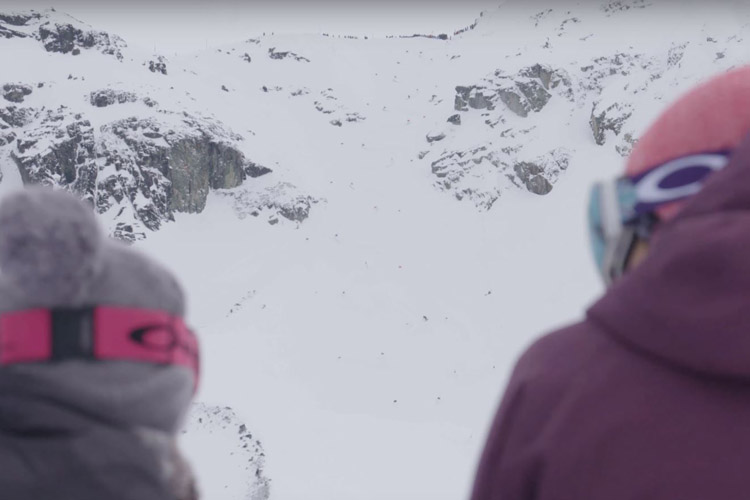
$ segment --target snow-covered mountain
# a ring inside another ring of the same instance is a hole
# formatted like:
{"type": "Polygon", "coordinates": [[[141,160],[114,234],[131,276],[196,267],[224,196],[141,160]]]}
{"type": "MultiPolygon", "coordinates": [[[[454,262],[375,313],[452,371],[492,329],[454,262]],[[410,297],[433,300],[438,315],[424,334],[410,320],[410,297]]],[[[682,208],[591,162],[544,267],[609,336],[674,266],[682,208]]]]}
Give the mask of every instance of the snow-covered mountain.
{"type": "Polygon", "coordinates": [[[199,470],[207,499],[280,499],[459,498],[466,495],[487,425],[513,360],[532,337],[578,316],[601,289],[589,259],[583,210],[590,181],[615,174],[645,126],[680,92],[711,75],[745,63],[749,8],[740,3],[613,1],[557,4],[508,0],[470,25],[444,37],[259,36],[180,57],[139,52],[118,38],[55,11],[0,14],[0,103],[0,194],[25,182],[43,182],[69,189],[92,202],[113,236],[130,241],[168,263],[183,278],[191,298],[191,321],[202,335],[206,372],[197,407],[188,424],[185,443],[199,470]]]}

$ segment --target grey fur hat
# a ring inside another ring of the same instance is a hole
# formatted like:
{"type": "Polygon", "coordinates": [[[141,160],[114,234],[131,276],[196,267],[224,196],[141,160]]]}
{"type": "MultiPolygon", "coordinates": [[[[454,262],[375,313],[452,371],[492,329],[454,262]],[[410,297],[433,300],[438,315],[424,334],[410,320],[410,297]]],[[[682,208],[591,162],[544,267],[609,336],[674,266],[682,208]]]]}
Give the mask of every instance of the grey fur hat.
{"type": "MultiPolygon", "coordinates": [[[[185,298],[180,286],[172,274],[153,260],[123,243],[107,238],[103,233],[90,206],[68,193],[40,187],[30,187],[6,196],[0,203],[0,314],[38,308],[66,308],[108,306],[162,310],[176,316],[184,316],[185,298]]],[[[23,388],[44,394],[119,425],[152,429],[169,433],[177,431],[192,399],[194,382],[191,370],[180,366],[166,366],[126,361],[98,362],[72,360],[53,363],[34,363],[13,365],[0,368],[0,377],[11,372],[14,379],[23,378],[23,388]]]]}

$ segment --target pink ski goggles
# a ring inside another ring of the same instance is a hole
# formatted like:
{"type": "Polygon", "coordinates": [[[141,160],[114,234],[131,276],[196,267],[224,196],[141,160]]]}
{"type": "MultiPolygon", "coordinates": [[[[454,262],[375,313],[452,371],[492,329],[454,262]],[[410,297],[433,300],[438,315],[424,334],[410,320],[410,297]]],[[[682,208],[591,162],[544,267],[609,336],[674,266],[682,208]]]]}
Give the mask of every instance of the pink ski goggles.
{"type": "Polygon", "coordinates": [[[7,313],[0,316],[0,366],[28,363],[73,360],[104,361],[127,361],[187,367],[194,374],[195,386],[197,390],[199,374],[199,349],[196,337],[180,318],[163,311],[112,307],[96,307],[79,309],[38,309],[7,313]]]}

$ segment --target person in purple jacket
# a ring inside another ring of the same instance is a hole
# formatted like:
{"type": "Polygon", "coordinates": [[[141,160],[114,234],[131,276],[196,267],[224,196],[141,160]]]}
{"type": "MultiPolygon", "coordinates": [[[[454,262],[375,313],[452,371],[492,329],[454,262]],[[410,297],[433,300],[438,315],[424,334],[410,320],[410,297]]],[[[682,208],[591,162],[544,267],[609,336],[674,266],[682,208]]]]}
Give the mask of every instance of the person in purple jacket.
{"type": "Polygon", "coordinates": [[[747,500],[750,496],[750,136],[750,66],[725,73],[692,90],[664,112],[634,147],[623,178],[594,186],[589,213],[595,258],[609,289],[588,311],[584,321],[541,338],[522,355],[511,377],[481,458],[473,491],[472,500],[747,500]]]}

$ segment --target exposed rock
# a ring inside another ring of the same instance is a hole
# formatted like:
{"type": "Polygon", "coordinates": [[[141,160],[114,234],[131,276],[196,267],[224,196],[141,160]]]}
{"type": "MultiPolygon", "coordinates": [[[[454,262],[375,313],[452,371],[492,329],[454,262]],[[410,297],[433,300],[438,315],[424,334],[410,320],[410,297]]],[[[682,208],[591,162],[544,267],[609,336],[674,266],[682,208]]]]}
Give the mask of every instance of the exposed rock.
{"type": "Polygon", "coordinates": [[[110,105],[136,102],[138,99],[134,92],[118,91],[111,89],[101,89],[90,93],[89,98],[90,104],[97,107],[105,107],[110,105]]]}
{"type": "Polygon", "coordinates": [[[86,31],[72,24],[62,24],[55,22],[46,22],[39,27],[39,36],[46,51],[67,54],[81,48],[98,48],[102,53],[115,56],[119,60],[123,59],[121,49],[126,44],[118,37],[112,36],[105,32],[93,31],[86,31]]]}
{"type": "Polygon", "coordinates": [[[615,146],[616,151],[623,157],[625,158],[629,157],[631,153],[637,142],[637,138],[636,140],[631,133],[626,133],[623,135],[623,139],[622,143],[615,146]]]}
{"type": "Polygon", "coordinates": [[[280,183],[260,191],[251,186],[243,186],[233,189],[215,191],[217,196],[230,199],[235,212],[240,219],[244,219],[249,216],[266,219],[269,224],[275,225],[280,221],[279,217],[286,221],[293,222],[298,225],[307,219],[313,206],[322,201],[324,201],[303,193],[295,186],[289,183],[280,183]]]}
{"type": "Polygon", "coordinates": [[[252,58],[251,57],[248,53],[244,53],[244,54],[242,57],[243,60],[249,63],[252,62],[252,58]]]}
{"type": "Polygon", "coordinates": [[[356,113],[346,113],[346,121],[350,123],[355,123],[360,122],[365,120],[365,117],[361,116],[360,114],[355,112],[356,113]]]}
{"type": "Polygon", "coordinates": [[[476,86],[457,86],[456,89],[457,94],[454,103],[454,108],[458,111],[467,111],[469,107],[475,109],[493,109],[494,107],[492,100],[484,95],[484,87],[476,86]]]}
{"type": "Polygon", "coordinates": [[[74,55],[80,54],[81,49],[95,49],[105,54],[114,56],[119,60],[123,59],[121,50],[125,47],[124,41],[118,37],[104,32],[92,30],[88,26],[69,16],[57,13],[53,9],[42,13],[32,11],[15,14],[0,14],[0,37],[9,38],[32,38],[40,41],[47,51],[66,54],[70,53],[74,55]]]}
{"type": "MultiPolygon", "coordinates": [[[[584,77],[580,79],[580,84],[581,90],[585,93],[600,92],[604,89],[604,85],[608,79],[617,76],[629,76],[634,70],[639,69],[652,70],[656,66],[654,61],[641,54],[617,53],[609,57],[599,57],[592,60],[590,65],[582,67],[581,70],[585,73],[584,77]]],[[[658,78],[659,73],[652,73],[651,80],[658,78]]],[[[641,88],[645,88],[648,82],[644,82],[641,88]]]]}
{"type": "MultiPolygon", "coordinates": [[[[215,125],[186,115],[183,123],[188,126],[181,130],[164,129],[156,120],[130,118],[107,125],[102,131],[110,132],[122,140],[135,155],[135,168],[149,169],[162,175],[171,186],[164,201],[163,214],[159,213],[160,218],[171,218],[171,211],[188,212],[201,212],[205,206],[209,188],[220,189],[239,186],[244,179],[247,162],[244,157],[226,138],[227,132],[216,133],[215,125]]],[[[155,220],[149,222],[153,225],[159,222],[155,220]]]]}
{"type": "Polygon", "coordinates": [[[465,86],[457,86],[454,107],[458,111],[467,111],[471,108],[493,110],[498,99],[510,110],[521,117],[527,117],[530,112],[537,112],[544,108],[551,98],[553,89],[567,99],[573,101],[573,94],[569,77],[562,70],[555,70],[548,66],[537,64],[523,69],[516,75],[508,75],[499,69],[490,76],[485,78],[479,85],[465,86]]]}
{"type": "Polygon", "coordinates": [[[181,440],[188,451],[194,461],[194,466],[198,467],[211,465],[217,458],[222,464],[221,470],[214,473],[213,480],[223,482],[224,490],[228,497],[246,500],[268,500],[270,493],[271,480],[266,476],[265,465],[265,452],[261,442],[231,408],[207,405],[203,403],[192,403],[182,434],[181,440]]]}
{"type": "Polygon", "coordinates": [[[3,85],[3,96],[5,100],[16,103],[20,103],[24,101],[25,97],[32,93],[32,87],[28,85],[24,84],[14,83],[8,83],[3,85]]]}
{"type": "Polygon", "coordinates": [[[671,47],[668,53],[667,62],[667,66],[671,68],[672,67],[679,66],[679,64],[682,60],[684,56],[686,47],[688,46],[688,43],[685,43],[671,47]]]}
{"type": "Polygon", "coordinates": [[[335,119],[330,121],[330,124],[338,127],[342,127],[342,121],[338,119],[335,119]]]}
{"type": "MultiPolygon", "coordinates": [[[[5,146],[13,142],[16,138],[15,132],[9,132],[4,130],[0,132],[0,147],[5,146]]],[[[2,172],[0,172],[0,180],[2,180],[2,172]]]]}
{"type": "Polygon", "coordinates": [[[291,58],[299,62],[309,62],[311,61],[307,58],[299,55],[293,52],[288,51],[280,52],[276,52],[275,47],[273,47],[268,49],[268,53],[270,58],[276,60],[283,60],[281,59],[291,58]]]}
{"type": "Polygon", "coordinates": [[[96,131],[81,114],[74,114],[65,109],[49,110],[37,117],[33,112],[10,107],[0,112],[3,121],[18,125],[32,120],[31,126],[19,131],[12,157],[17,164],[24,182],[60,186],[91,202],[99,213],[111,212],[114,221],[108,231],[117,237],[129,241],[140,239],[150,230],[157,230],[164,221],[173,220],[173,212],[199,212],[203,210],[210,189],[224,189],[239,186],[245,178],[266,175],[271,170],[246,160],[235,144],[242,138],[225,129],[220,123],[184,113],[178,117],[165,112],[164,120],[131,118],[110,123],[96,131]]]}
{"type": "Polygon", "coordinates": [[[542,195],[548,194],[552,189],[552,185],[547,179],[542,176],[544,169],[540,166],[534,163],[528,162],[521,162],[514,165],[514,170],[517,176],[524,184],[529,191],[535,194],[542,195]]]}
{"type": "Polygon", "coordinates": [[[315,101],[314,104],[316,110],[324,114],[332,114],[335,110],[336,109],[325,107],[324,104],[318,101],[315,101]]]}
{"type": "Polygon", "coordinates": [[[569,154],[565,149],[557,149],[533,160],[519,160],[519,148],[508,147],[497,150],[491,150],[486,146],[479,146],[471,149],[446,153],[431,164],[432,172],[437,178],[435,185],[438,189],[452,193],[459,200],[471,200],[481,210],[489,210],[500,197],[505,189],[524,188],[533,193],[542,195],[549,193],[562,172],[568,168],[569,154]],[[504,179],[505,183],[498,183],[495,179],[504,179]]]}
{"type": "Polygon", "coordinates": [[[444,132],[438,132],[440,133],[435,133],[427,134],[426,139],[428,143],[431,143],[439,141],[445,139],[446,135],[444,132]]]}
{"type": "Polygon", "coordinates": [[[0,22],[19,27],[22,26],[26,26],[31,20],[38,21],[42,17],[40,13],[34,12],[33,11],[26,13],[20,13],[4,14],[0,13],[0,22]]]}
{"type": "Polygon", "coordinates": [[[26,34],[16,30],[11,29],[4,25],[0,24],[0,37],[8,39],[15,38],[26,38],[27,36],[26,34]]]}
{"type": "Polygon", "coordinates": [[[32,108],[25,108],[13,106],[9,106],[4,108],[0,108],[0,118],[7,126],[16,128],[25,126],[33,122],[38,117],[39,112],[32,108]]]}
{"type": "Polygon", "coordinates": [[[159,73],[167,76],[167,60],[163,56],[159,56],[154,60],[149,60],[148,63],[149,70],[153,73],[159,73]]]}
{"type": "Polygon", "coordinates": [[[605,144],[606,140],[606,132],[611,130],[616,136],[620,134],[622,127],[625,122],[632,114],[632,106],[628,104],[623,104],[615,103],[603,110],[599,111],[602,103],[595,103],[592,109],[590,124],[593,134],[595,142],[599,145],[605,144]]]}
{"type": "Polygon", "coordinates": [[[96,175],[98,170],[95,160],[95,145],[94,133],[90,121],[67,116],[62,108],[56,111],[48,110],[44,115],[42,122],[38,128],[21,132],[16,143],[16,149],[10,154],[18,167],[24,183],[64,186],[77,194],[83,199],[93,203],[96,192],[96,175]]]}
{"type": "Polygon", "coordinates": [[[455,125],[461,125],[461,115],[459,114],[455,114],[450,116],[446,121],[455,125]]]}
{"type": "Polygon", "coordinates": [[[618,12],[626,11],[632,9],[642,9],[647,7],[646,0],[636,0],[628,2],[627,0],[616,0],[603,5],[601,6],[602,10],[606,13],[608,17],[618,12]]]}
{"type": "Polygon", "coordinates": [[[454,109],[457,111],[468,111],[468,103],[469,95],[473,87],[455,86],[456,94],[454,102],[454,109]]]}

